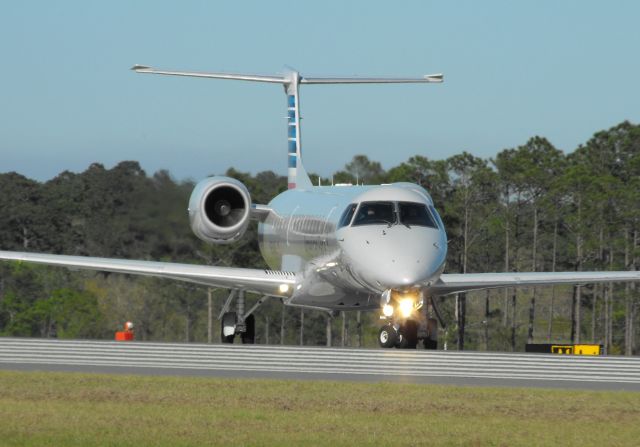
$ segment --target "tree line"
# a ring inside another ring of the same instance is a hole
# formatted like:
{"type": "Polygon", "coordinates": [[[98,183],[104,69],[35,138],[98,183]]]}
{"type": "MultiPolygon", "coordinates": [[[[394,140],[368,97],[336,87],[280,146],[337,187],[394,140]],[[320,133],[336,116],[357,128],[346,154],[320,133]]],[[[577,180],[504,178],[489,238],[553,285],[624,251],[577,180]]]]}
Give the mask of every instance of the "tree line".
{"type": "MultiPolygon", "coordinates": [[[[442,160],[419,154],[387,170],[364,155],[358,155],[330,178],[317,179],[324,185],[344,182],[374,184],[407,181],[417,183],[429,190],[446,225],[449,241],[446,272],[637,270],[640,256],[640,126],[625,122],[596,134],[567,155],[538,135],[516,147],[502,150],[489,160],[464,152],[442,160]]],[[[123,161],[111,169],[95,163],[82,173],[65,172],[46,182],[35,181],[13,172],[0,175],[0,248],[14,250],[264,268],[257,244],[257,224],[252,224],[244,238],[233,245],[212,246],[199,241],[190,231],[186,208],[193,181],[176,181],[167,170],[148,176],[135,161],[123,161]]],[[[222,306],[226,292],[167,280],[95,273],[4,262],[0,264],[0,335],[108,339],[126,319],[136,322],[139,338],[146,340],[217,341],[219,329],[210,323],[222,306]]],[[[440,344],[448,349],[522,350],[526,342],[593,342],[603,344],[608,353],[638,354],[640,286],[633,284],[604,284],[481,291],[438,298],[445,318],[440,344]]],[[[286,308],[275,299],[264,304],[256,313],[258,343],[374,345],[378,323],[376,314],[345,313],[335,319],[322,312],[286,308]]],[[[255,203],[265,203],[286,188],[286,178],[269,171],[253,175],[230,168],[225,174],[246,183],[255,203]]]]}

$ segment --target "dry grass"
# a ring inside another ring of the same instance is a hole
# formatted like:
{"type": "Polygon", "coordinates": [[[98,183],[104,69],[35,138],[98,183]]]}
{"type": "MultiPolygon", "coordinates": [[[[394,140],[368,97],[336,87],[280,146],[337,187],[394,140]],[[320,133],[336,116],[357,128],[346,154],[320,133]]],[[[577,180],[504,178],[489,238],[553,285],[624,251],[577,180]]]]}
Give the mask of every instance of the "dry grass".
{"type": "Polygon", "coordinates": [[[587,445],[638,445],[640,441],[640,393],[545,390],[536,389],[486,388],[402,384],[259,380],[106,375],[70,373],[33,373],[0,371],[0,446],[76,446],[99,445],[116,446],[283,445],[472,445],[476,446],[587,445]]]}

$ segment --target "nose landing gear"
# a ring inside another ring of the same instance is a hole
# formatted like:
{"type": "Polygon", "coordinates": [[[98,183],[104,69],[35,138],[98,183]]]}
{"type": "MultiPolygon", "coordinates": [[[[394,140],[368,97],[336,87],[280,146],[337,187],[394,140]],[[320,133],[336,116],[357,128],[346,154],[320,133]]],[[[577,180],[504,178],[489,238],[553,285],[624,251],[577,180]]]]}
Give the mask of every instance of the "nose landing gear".
{"type": "Polygon", "coordinates": [[[418,342],[418,322],[411,320],[407,320],[399,324],[393,324],[389,323],[383,326],[380,330],[378,336],[379,345],[384,348],[391,348],[395,347],[401,349],[416,349],[418,342]]]}
{"type": "Polygon", "coordinates": [[[384,325],[380,330],[378,336],[379,345],[384,348],[415,349],[422,340],[422,346],[428,350],[436,350],[438,342],[438,319],[431,317],[440,315],[431,296],[428,301],[428,305],[424,307],[424,312],[414,312],[411,318],[401,319],[395,319],[384,325]]]}
{"type": "Polygon", "coordinates": [[[395,346],[397,342],[399,334],[395,328],[392,324],[387,324],[380,329],[378,336],[378,341],[381,347],[386,348],[391,348],[395,346]]]}

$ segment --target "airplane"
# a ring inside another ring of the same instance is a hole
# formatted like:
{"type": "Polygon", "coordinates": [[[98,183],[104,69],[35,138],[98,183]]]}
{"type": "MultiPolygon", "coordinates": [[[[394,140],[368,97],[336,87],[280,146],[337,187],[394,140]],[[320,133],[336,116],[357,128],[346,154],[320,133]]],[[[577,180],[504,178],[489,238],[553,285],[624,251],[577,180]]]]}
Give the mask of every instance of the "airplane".
{"type": "Polygon", "coordinates": [[[210,244],[230,244],[242,238],[251,220],[258,221],[259,247],[269,269],[255,269],[19,252],[0,251],[0,259],[29,262],[72,268],[160,277],[230,290],[220,314],[222,343],[233,343],[237,335],[243,343],[255,343],[255,310],[270,297],[280,298],[287,305],[326,311],[334,316],[343,311],[379,311],[382,324],[378,334],[378,344],[384,348],[415,349],[421,342],[424,349],[438,349],[438,323],[443,324],[434,297],[480,289],[542,286],[549,285],[640,281],[640,271],[471,273],[465,274],[444,273],[447,250],[446,229],[427,190],[419,185],[405,182],[377,185],[336,184],[329,186],[313,185],[303,165],[300,124],[300,86],[305,85],[349,84],[442,83],[443,74],[403,78],[365,77],[307,77],[292,69],[276,76],[216,72],[212,73],[160,70],[136,64],[132,69],[137,73],[270,83],[283,85],[286,94],[288,141],[288,189],[265,204],[254,204],[246,186],[238,180],[223,176],[207,177],[196,185],[189,200],[188,210],[191,228],[198,238],[210,244]],[[245,293],[254,293],[261,296],[250,309],[246,309],[245,293]]]}

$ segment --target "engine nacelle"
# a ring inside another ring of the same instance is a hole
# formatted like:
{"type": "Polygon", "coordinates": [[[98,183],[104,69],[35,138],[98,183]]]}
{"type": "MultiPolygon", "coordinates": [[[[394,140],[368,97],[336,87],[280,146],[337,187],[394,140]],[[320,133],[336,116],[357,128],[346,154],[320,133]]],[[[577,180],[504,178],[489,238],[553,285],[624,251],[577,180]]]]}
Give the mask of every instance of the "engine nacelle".
{"type": "Polygon", "coordinates": [[[189,203],[189,217],[192,230],[198,238],[209,243],[223,244],[235,242],[242,237],[248,227],[252,202],[249,192],[243,183],[230,177],[217,176],[204,179],[197,184],[191,195],[189,203]]]}

